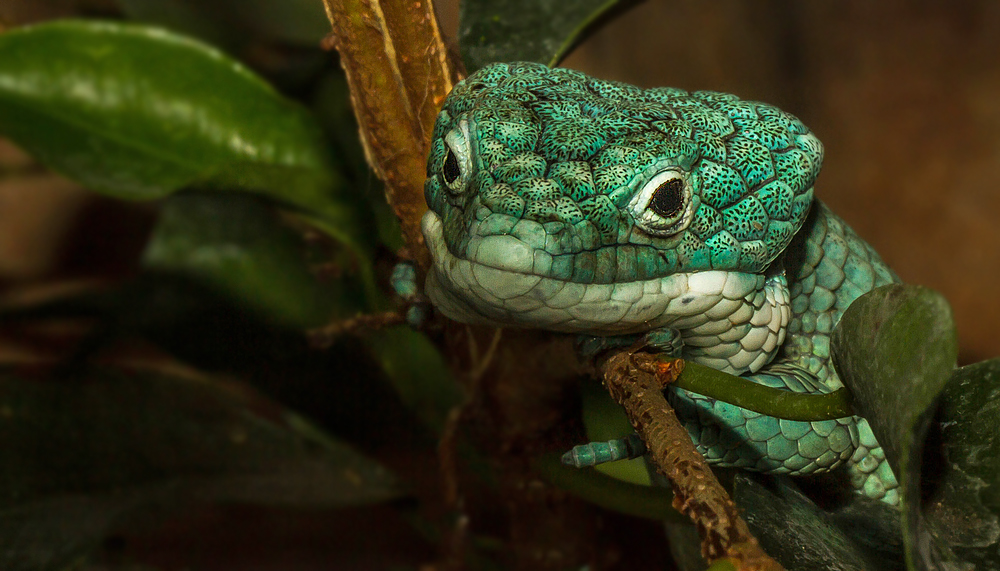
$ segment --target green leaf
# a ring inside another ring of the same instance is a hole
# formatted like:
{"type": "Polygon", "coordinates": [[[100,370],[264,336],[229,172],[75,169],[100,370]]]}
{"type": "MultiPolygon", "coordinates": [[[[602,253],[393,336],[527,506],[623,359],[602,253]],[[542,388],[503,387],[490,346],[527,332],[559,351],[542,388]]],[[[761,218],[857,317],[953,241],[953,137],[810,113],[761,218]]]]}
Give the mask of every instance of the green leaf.
{"type": "Polygon", "coordinates": [[[1000,569],[1000,425],[996,422],[1000,415],[1000,358],[958,368],[943,393],[937,419],[940,423],[940,448],[942,456],[931,460],[930,464],[939,470],[933,479],[934,491],[925,503],[928,522],[938,536],[943,538],[962,559],[975,565],[976,570],[1000,569]]]}
{"type": "Polygon", "coordinates": [[[899,481],[907,562],[910,569],[932,569],[953,559],[946,546],[932,537],[920,515],[920,470],[924,439],[933,415],[936,401],[953,373],[957,357],[957,337],[950,308],[946,300],[934,291],[922,287],[896,284],[878,288],[857,299],[847,310],[832,335],[832,357],[840,377],[852,393],[854,409],[869,421],[899,481]]]}
{"type": "Polygon", "coordinates": [[[605,508],[634,516],[657,520],[668,520],[675,523],[690,523],[689,519],[675,510],[672,506],[673,496],[669,488],[629,483],[593,470],[572,468],[561,464],[559,452],[540,456],[532,465],[546,481],[585,500],[605,508]]]}
{"type": "Polygon", "coordinates": [[[63,21],[16,29],[0,35],[0,132],[50,167],[96,191],[125,199],[146,200],[164,197],[186,186],[252,191],[299,208],[327,232],[367,257],[372,241],[367,211],[329,166],[325,140],[311,115],[297,104],[286,99],[242,65],[210,47],[160,29],[134,25],[88,21],[63,21]]]}
{"type": "Polygon", "coordinates": [[[554,66],[600,22],[637,4],[638,0],[569,0],[560,2],[529,0],[498,2],[487,0],[465,0],[460,7],[459,46],[467,71],[471,73],[489,63],[500,61],[532,61],[554,66]]]}
{"type": "Polygon", "coordinates": [[[720,559],[713,563],[706,571],[738,571],[736,567],[732,561],[728,559],[720,559]]]}
{"type": "Polygon", "coordinates": [[[372,331],[365,335],[364,340],[390,381],[403,403],[431,428],[438,432],[443,428],[452,409],[462,402],[463,396],[440,352],[424,335],[406,327],[392,327],[372,331]]]}
{"type": "Polygon", "coordinates": [[[373,174],[366,160],[358,137],[359,129],[354,115],[349,88],[345,74],[339,69],[331,69],[319,78],[310,106],[323,127],[334,148],[340,170],[367,199],[380,242],[391,251],[397,251],[405,246],[398,219],[388,203],[383,185],[373,174]]]}
{"type": "Polygon", "coordinates": [[[160,25],[216,43],[234,44],[263,38],[315,47],[330,30],[321,2],[313,0],[284,0],[277,2],[270,0],[214,0],[208,3],[201,0],[118,0],[125,14],[133,19],[160,25]]]}
{"type": "Polygon", "coordinates": [[[822,510],[795,488],[790,478],[762,476],[743,471],[735,472],[733,496],[735,502],[740,506],[751,532],[759,541],[763,549],[790,571],[812,571],[822,569],[834,569],[846,571],[891,571],[903,569],[903,555],[896,525],[897,513],[891,506],[865,498],[857,498],[866,508],[852,513],[830,514],[822,510]]]}
{"type": "Polygon", "coordinates": [[[191,501],[223,501],[295,508],[325,508],[382,502],[400,495],[394,477],[378,465],[319,432],[305,420],[240,385],[224,384],[204,377],[141,370],[129,372],[97,369],[63,380],[17,376],[8,370],[0,375],[0,490],[0,569],[56,569],[100,541],[105,534],[128,523],[136,515],[147,515],[191,501]]]}
{"type": "Polygon", "coordinates": [[[342,278],[320,283],[305,263],[306,246],[299,235],[281,223],[270,208],[252,197],[232,195],[183,195],[172,198],[165,203],[144,255],[143,264],[149,269],[194,277],[283,324],[298,327],[318,326],[336,317],[346,317],[360,311],[363,306],[358,291],[352,291],[349,281],[342,278]]]}

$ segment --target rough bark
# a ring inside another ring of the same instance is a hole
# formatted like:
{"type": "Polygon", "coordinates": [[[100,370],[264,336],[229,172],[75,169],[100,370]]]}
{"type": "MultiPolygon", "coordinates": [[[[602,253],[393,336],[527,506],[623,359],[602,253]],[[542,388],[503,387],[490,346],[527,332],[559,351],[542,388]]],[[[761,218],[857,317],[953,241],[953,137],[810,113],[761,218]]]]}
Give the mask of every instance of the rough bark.
{"type": "Polygon", "coordinates": [[[399,218],[408,253],[423,270],[430,259],[420,231],[420,219],[426,208],[423,197],[423,185],[428,144],[438,110],[458,77],[458,67],[450,60],[439,30],[431,0],[323,0],[333,29],[328,43],[336,47],[350,87],[351,97],[360,130],[360,137],[369,163],[386,186],[388,201],[399,218]]]}
{"type": "Polygon", "coordinates": [[[599,365],[603,378],[613,398],[622,406],[637,432],[647,445],[650,457],[658,472],[670,481],[674,494],[673,506],[680,512],[690,517],[697,527],[702,540],[702,554],[710,563],[727,558],[740,570],[762,570],[775,571],[784,569],[763,551],[740,515],[738,508],[718,481],[703,458],[694,447],[686,430],[679,421],[663,395],[663,388],[675,379],[683,368],[683,360],[664,362],[649,354],[623,351],[610,356],[599,365]]]}

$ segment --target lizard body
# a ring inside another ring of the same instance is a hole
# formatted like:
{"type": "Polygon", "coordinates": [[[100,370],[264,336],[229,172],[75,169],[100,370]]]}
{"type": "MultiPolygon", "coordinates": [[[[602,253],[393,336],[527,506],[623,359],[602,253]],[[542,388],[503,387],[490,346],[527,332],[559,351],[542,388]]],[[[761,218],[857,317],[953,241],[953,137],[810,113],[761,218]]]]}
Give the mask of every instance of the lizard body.
{"type": "MultiPolygon", "coordinates": [[[[423,231],[434,262],[424,287],[433,304],[446,315],[461,322],[547,329],[615,339],[645,338],[653,347],[766,385],[798,392],[830,392],[842,385],[829,359],[829,335],[849,303],[874,287],[898,280],[872,249],[812,195],[822,160],[822,144],[798,119],[774,107],[722,93],[665,88],[647,89],[589,77],[579,72],[529,63],[489,65],[459,83],[444,103],[433,134],[425,193],[430,210],[423,219],[423,231]]],[[[699,449],[711,463],[800,476],[846,465],[853,485],[866,496],[897,504],[897,483],[866,421],[858,417],[810,423],[777,419],[671,387],[670,399],[699,449]]]]}

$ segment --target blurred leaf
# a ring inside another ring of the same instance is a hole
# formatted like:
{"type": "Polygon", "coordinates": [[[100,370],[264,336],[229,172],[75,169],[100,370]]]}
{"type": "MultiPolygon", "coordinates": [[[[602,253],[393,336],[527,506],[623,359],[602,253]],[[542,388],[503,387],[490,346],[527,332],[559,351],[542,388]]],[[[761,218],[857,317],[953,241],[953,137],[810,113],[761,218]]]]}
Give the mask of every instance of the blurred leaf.
{"type": "Polygon", "coordinates": [[[252,39],[265,39],[318,47],[319,42],[330,30],[321,2],[314,0],[284,0],[277,2],[270,0],[215,0],[208,2],[201,0],[118,0],[125,14],[133,19],[160,25],[219,44],[231,44],[252,39]]]}
{"type": "Polygon", "coordinates": [[[664,531],[672,559],[678,571],[706,571],[709,567],[701,553],[701,540],[698,530],[690,520],[686,522],[664,522],[664,531]]]}
{"type": "MultiPolygon", "coordinates": [[[[623,408],[616,403],[603,385],[589,378],[581,384],[581,399],[582,417],[588,440],[599,442],[622,438],[634,432],[623,408]]],[[[644,458],[637,458],[596,465],[594,469],[613,478],[633,484],[648,486],[652,485],[644,458]]]]}
{"type": "Polygon", "coordinates": [[[534,469],[548,482],[585,500],[605,508],[634,516],[657,520],[668,520],[675,523],[690,523],[690,520],[672,507],[673,495],[669,488],[629,483],[594,470],[573,468],[562,464],[560,460],[561,453],[552,453],[538,458],[533,464],[534,469]]]}
{"type": "Polygon", "coordinates": [[[340,442],[323,435],[303,419],[241,386],[222,384],[206,378],[149,371],[120,372],[103,368],[62,381],[22,377],[6,371],[0,378],[0,514],[0,569],[55,569],[98,542],[108,532],[129,522],[131,518],[192,500],[234,502],[300,508],[327,508],[385,501],[400,495],[393,475],[340,442]]]}
{"type": "Polygon", "coordinates": [[[431,428],[439,432],[443,428],[451,410],[462,402],[463,396],[440,352],[424,335],[406,327],[393,327],[372,331],[365,336],[364,340],[382,367],[403,403],[431,428]]]}
{"type": "Polygon", "coordinates": [[[352,107],[349,88],[345,74],[340,68],[329,70],[318,79],[315,91],[309,105],[335,151],[333,159],[337,161],[340,172],[349,173],[348,178],[359,182],[372,174],[359,139],[359,127],[352,107]]]}
{"type": "Polygon", "coordinates": [[[0,36],[0,131],[47,165],[92,189],[116,197],[141,200],[161,198],[187,186],[253,191],[299,208],[328,233],[355,249],[366,260],[372,242],[368,211],[329,166],[325,141],[313,118],[302,108],[285,99],[245,67],[210,47],[163,30],[141,26],[89,21],[63,21],[16,29],[0,36]]]}
{"type": "Polygon", "coordinates": [[[284,324],[301,327],[317,326],[335,317],[345,317],[359,311],[362,306],[358,293],[351,290],[346,279],[336,279],[322,285],[308,268],[304,259],[306,247],[298,234],[280,223],[269,207],[250,197],[226,195],[185,195],[173,197],[165,203],[144,255],[143,265],[154,270],[177,273],[198,278],[284,324]]]}
{"type": "Polygon", "coordinates": [[[503,2],[495,2],[488,0],[464,0],[460,6],[459,47],[466,69],[469,74],[490,63],[500,61],[531,61],[554,66],[600,22],[639,3],[638,0],[570,0],[559,2],[551,0],[518,0],[503,2]]]}
{"type": "Polygon", "coordinates": [[[934,291],[922,287],[896,284],[877,288],[854,301],[844,314],[832,336],[832,357],[843,382],[852,391],[854,410],[869,421],[899,481],[907,561],[911,569],[936,569],[955,560],[946,545],[931,535],[920,514],[920,470],[924,439],[933,416],[936,400],[953,373],[957,357],[957,337],[950,308],[946,300],[934,291]]]}
{"type": "Polygon", "coordinates": [[[942,457],[931,465],[939,470],[931,482],[936,486],[931,497],[926,503],[927,517],[935,532],[949,543],[957,555],[981,570],[1000,570],[1000,454],[1000,373],[1000,359],[994,359],[957,369],[943,394],[938,416],[941,428],[940,441],[942,457]]]}
{"type": "Polygon", "coordinates": [[[341,70],[337,69],[324,74],[319,81],[311,106],[335,149],[335,158],[353,187],[365,196],[371,209],[380,242],[391,251],[398,251],[405,246],[401,233],[399,220],[388,203],[383,185],[370,169],[358,137],[359,129],[355,118],[346,77],[341,70]]]}
{"type": "Polygon", "coordinates": [[[838,519],[823,511],[793,486],[791,479],[784,477],[764,477],[740,470],[735,475],[733,494],[734,501],[741,507],[750,530],[767,553],[776,559],[789,571],[839,570],[874,571],[892,571],[904,568],[902,551],[895,524],[897,513],[893,507],[865,498],[857,498],[867,506],[862,519],[838,519]],[[871,532],[871,541],[882,543],[882,549],[875,549],[857,540],[851,529],[871,532]],[[886,527],[885,522],[892,522],[892,526],[886,527]]]}
{"type": "Polygon", "coordinates": [[[706,571],[739,571],[731,560],[727,559],[721,559],[714,562],[706,571]]]}

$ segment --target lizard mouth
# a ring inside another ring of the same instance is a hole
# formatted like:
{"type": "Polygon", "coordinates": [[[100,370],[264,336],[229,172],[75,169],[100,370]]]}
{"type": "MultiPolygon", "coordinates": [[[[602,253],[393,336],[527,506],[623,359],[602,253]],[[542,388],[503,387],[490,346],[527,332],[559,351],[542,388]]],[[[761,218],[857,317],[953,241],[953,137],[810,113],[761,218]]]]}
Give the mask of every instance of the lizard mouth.
{"type": "Polygon", "coordinates": [[[501,235],[486,237],[479,248],[470,251],[476,258],[461,258],[450,251],[444,238],[442,219],[429,210],[422,219],[422,230],[433,259],[425,290],[432,303],[448,317],[459,322],[536,328],[596,335],[619,335],[643,332],[662,327],[694,330],[745,311],[739,308],[746,306],[761,324],[773,321],[773,330],[782,329],[787,320],[787,311],[775,311],[772,320],[771,309],[783,304],[767,303],[765,276],[741,272],[709,271],[673,274],[659,278],[611,283],[579,283],[532,273],[535,248],[513,236],[501,235]]]}

